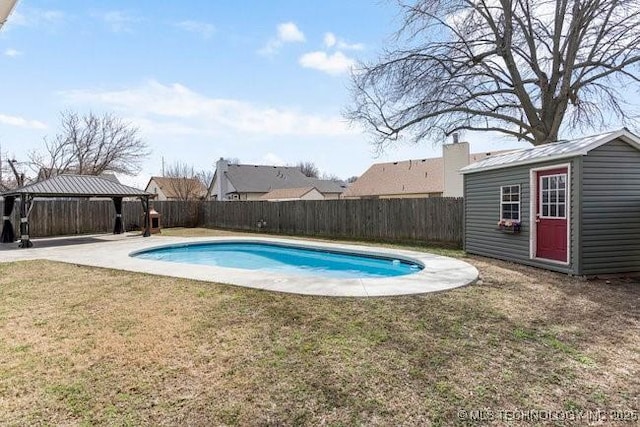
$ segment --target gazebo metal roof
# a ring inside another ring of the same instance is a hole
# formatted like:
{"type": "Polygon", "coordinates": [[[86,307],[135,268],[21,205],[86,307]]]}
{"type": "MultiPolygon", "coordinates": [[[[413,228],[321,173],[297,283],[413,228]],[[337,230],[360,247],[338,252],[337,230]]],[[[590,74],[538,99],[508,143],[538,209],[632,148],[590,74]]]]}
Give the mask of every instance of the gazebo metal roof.
{"type": "Polygon", "coordinates": [[[3,197],[12,196],[18,197],[24,195],[51,197],[154,197],[154,194],[118,183],[103,177],[90,175],[59,175],[45,180],[3,193],[3,197]]]}
{"type": "Polygon", "coordinates": [[[148,237],[150,234],[149,199],[156,195],[135,188],[124,185],[104,177],[89,175],[59,175],[54,177],[9,191],[1,194],[5,199],[3,210],[3,223],[0,238],[1,243],[10,243],[14,241],[14,233],[10,218],[16,198],[21,199],[20,208],[20,247],[27,248],[32,246],[29,235],[29,216],[34,199],[38,197],[61,197],[65,198],[104,197],[113,199],[116,212],[114,235],[124,232],[122,220],[122,201],[124,197],[136,197],[140,199],[143,205],[145,221],[143,236],[148,237]]]}

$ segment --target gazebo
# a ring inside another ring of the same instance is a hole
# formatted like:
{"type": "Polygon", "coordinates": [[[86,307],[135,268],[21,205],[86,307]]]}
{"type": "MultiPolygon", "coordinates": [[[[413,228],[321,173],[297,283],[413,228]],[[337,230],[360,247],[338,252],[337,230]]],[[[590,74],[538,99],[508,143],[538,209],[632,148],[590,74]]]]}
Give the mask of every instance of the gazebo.
{"type": "Polygon", "coordinates": [[[29,217],[35,198],[84,198],[97,197],[113,199],[115,209],[114,234],[124,233],[124,226],[122,220],[122,202],[124,197],[131,197],[140,199],[145,214],[143,237],[150,237],[149,199],[156,195],[98,176],[88,175],[60,175],[39,182],[0,194],[4,199],[3,224],[0,240],[3,243],[12,243],[15,239],[11,216],[16,199],[20,199],[20,247],[27,248],[34,246],[29,237],[29,217]]]}

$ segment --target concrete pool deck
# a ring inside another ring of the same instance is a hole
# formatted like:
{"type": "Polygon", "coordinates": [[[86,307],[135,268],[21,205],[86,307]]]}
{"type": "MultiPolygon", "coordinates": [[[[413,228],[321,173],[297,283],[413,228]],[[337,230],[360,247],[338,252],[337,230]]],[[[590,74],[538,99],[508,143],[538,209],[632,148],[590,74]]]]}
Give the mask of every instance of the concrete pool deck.
{"type": "Polygon", "coordinates": [[[478,278],[478,270],[464,261],[423,252],[358,245],[269,237],[250,237],[246,236],[224,237],[174,237],[157,235],[147,238],[128,233],[121,235],[99,235],[41,239],[35,239],[33,249],[19,249],[16,243],[0,245],[0,262],[6,262],[41,259],[97,267],[235,285],[266,290],[307,295],[354,297],[406,295],[442,291],[470,284],[478,278]],[[275,242],[322,249],[345,250],[358,254],[376,254],[414,259],[426,267],[418,273],[387,278],[339,279],[277,273],[266,271],[250,270],[152,260],[131,257],[130,253],[154,247],[201,242],[222,242],[226,241],[265,242],[275,242]]]}

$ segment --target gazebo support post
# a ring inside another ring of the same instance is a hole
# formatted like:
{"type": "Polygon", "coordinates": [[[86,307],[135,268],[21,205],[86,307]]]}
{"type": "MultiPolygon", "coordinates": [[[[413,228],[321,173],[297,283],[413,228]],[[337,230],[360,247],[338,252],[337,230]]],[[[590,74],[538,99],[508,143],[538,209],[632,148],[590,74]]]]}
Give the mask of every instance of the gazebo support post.
{"type": "Polygon", "coordinates": [[[121,234],[125,232],[124,227],[122,219],[122,205],[123,197],[113,197],[113,199],[115,210],[115,221],[113,234],[121,234]]]}
{"type": "Polygon", "coordinates": [[[150,213],[149,198],[150,197],[146,196],[145,197],[141,197],[141,201],[143,206],[144,212],[144,224],[143,237],[148,237],[151,235],[150,228],[150,213]]]}
{"type": "Polygon", "coordinates": [[[14,196],[8,196],[4,198],[3,216],[3,220],[2,231],[0,235],[0,243],[12,243],[15,239],[15,235],[12,222],[11,224],[11,215],[13,211],[16,197],[14,196]]]}
{"type": "Polygon", "coordinates": [[[19,248],[31,248],[33,244],[30,239],[29,232],[29,216],[31,209],[33,201],[33,196],[28,194],[21,194],[20,213],[20,241],[19,248]]]}

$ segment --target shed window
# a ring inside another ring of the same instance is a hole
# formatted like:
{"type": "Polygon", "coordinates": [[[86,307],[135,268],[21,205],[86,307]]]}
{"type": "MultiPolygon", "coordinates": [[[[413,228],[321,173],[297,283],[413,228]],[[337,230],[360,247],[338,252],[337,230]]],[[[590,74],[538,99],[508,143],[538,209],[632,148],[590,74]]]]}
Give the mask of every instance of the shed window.
{"type": "Polygon", "coordinates": [[[542,209],[541,216],[543,218],[566,218],[566,198],[567,174],[557,174],[557,175],[540,176],[541,192],[541,201],[540,201],[542,209]]]}
{"type": "Polygon", "coordinates": [[[520,185],[501,186],[501,220],[511,220],[520,221],[520,185]]]}

